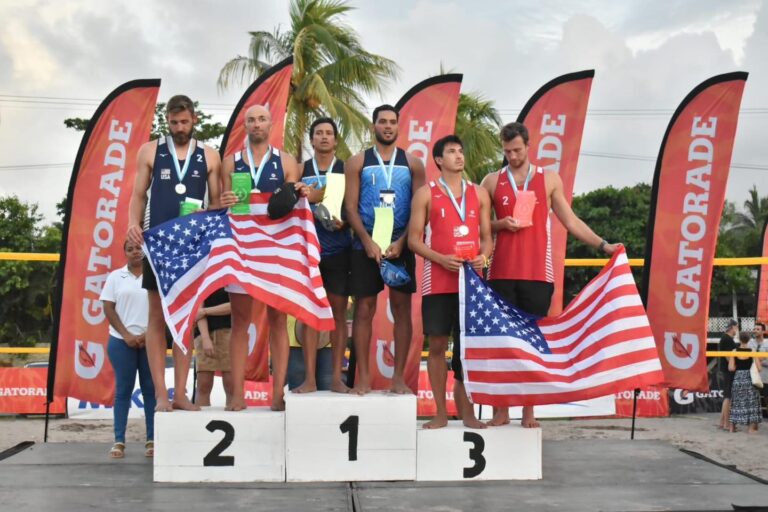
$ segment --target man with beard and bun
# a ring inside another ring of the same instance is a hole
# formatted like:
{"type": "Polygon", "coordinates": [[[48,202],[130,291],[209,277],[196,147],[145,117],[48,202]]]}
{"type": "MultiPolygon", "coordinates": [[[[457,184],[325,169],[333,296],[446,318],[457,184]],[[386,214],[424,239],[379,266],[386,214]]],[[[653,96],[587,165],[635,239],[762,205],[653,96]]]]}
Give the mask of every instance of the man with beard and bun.
{"type": "MultiPolygon", "coordinates": [[[[137,245],[143,245],[143,231],[180,216],[180,203],[191,200],[200,202],[202,208],[217,209],[219,204],[221,160],[215,150],[192,138],[194,126],[197,121],[194,104],[187,96],[178,95],[171,97],[166,106],[166,116],[170,135],[143,144],[138,153],[138,168],[129,209],[129,224],[126,239],[137,245]]],[[[148,292],[149,312],[146,336],[147,352],[157,399],[156,411],[170,411],[174,408],[188,410],[200,410],[186,395],[185,390],[191,357],[191,349],[185,355],[174,342],[173,349],[175,374],[174,378],[175,392],[172,403],[168,400],[168,392],[165,382],[166,327],[155,275],[145,257],[144,262],[142,285],[148,292]]]]}
{"type": "MultiPolygon", "coordinates": [[[[237,173],[251,174],[251,190],[272,193],[286,182],[294,184],[301,195],[307,195],[308,189],[300,180],[300,172],[296,159],[291,155],[272,147],[269,142],[272,125],[271,115],[268,109],[261,105],[253,105],[245,112],[245,130],[248,138],[243,150],[224,160],[222,175],[223,186],[222,205],[228,207],[236,204],[237,198],[232,189],[232,174],[237,173]]],[[[227,410],[239,411],[246,408],[244,393],[245,368],[248,350],[248,337],[247,330],[250,323],[253,299],[238,285],[230,285],[225,288],[229,291],[232,316],[230,347],[232,386],[232,400],[227,410]]],[[[272,410],[285,410],[284,393],[288,361],[289,345],[286,314],[268,306],[267,315],[270,330],[269,341],[273,379],[273,389],[272,410]]]]}
{"type": "MultiPolygon", "coordinates": [[[[486,175],[481,184],[488,192],[492,201],[495,217],[491,224],[496,240],[489,272],[489,285],[506,301],[526,312],[541,317],[547,315],[554,289],[554,272],[552,267],[550,221],[549,213],[551,209],[569,233],[586,244],[609,255],[613,254],[621,245],[609,243],[595,234],[586,224],[575,215],[564,195],[562,182],[557,172],[547,171],[530,163],[528,158],[529,132],[523,124],[515,122],[505,125],[500,132],[503,151],[508,165],[498,171],[486,175]],[[531,223],[525,224],[513,216],[515,206],[518,201],[533,208],[531,223]]],[[[521,424],[524,428],[538,427],[532,406],[524,406],[521,424]]],[[[509,423],[508,408],[494,408],[494,417],[488,424],[496,426],[509,423]]]]}
{"type": "MultiPolygon", "coordinates": [[[[316,206],[323,200],[329,174],[344,175],[344,162],[336,158],[335,153],[337,143],[338,129],[336,124],[330,117],[320,117],[312,123],[309,130],[310,141],[314,151],[314,157],[304,162],[302,181],[312,188],[308,196],[316,217],[315,227],[321,248],[320,272],[333,314],[335,325],[331,338],[332,358],[330,383],[324,382],[328,375],[321,375],[321,388],[341,393],[348,393],[349,389],[342,379],[341,375],[343,359],[347,341],[347,329],[346,314],[349,296],[349,286],[351,233],[341,219],[331,218],[324,206],[316,206]],[[320,215],[323,211],[329,216],[325,218],[320,215]]],[[[319,332],[307,326],[302,346],[305,374],[303,383],[292,391],[299,393],[313,392],[319,388],[316,376],[318,352],[317,348],[319,332]]],[[[326,366],[321,362],[320,367],[328,370],[326,366]]]]}
{"type": "Polygon", "coordinates": [[[454,373],[454,399],[463,424],[470,428],[486,428],[475,416],[473,407],[466,394],[463,383],[463,371],[460,358],[460,342],[459,271],[464,261],[468,261],[481,276],[486,267],[493,245],[490,223],[490,199],[485,189],[463,179],[464,163],[463,144],[457,135],[448,135],[435,142],[432,152],[435,162],[440,170],[440,178],[419,189],[414,196],[408,234],[409,248],[425,259],[422,282],[422,311],[424,335],[429,337],[428,373],[437,409],[436,417],[422,426],[427,430],[447,426],[446,391],[447,370],[445,356],[451,334],[454,341],[451,365],[454,373]]]}
{"type": "Polygon", "coordinates": [[[412,393],[404,379],[405,365],[412,334],[411,307],[411,296],[415,291],[415,257],[406,244],[406,229],[409,221],[412,194],[424,184],[425,166],[417,157],[396,146],[398,131],[398,113],[391,105],[381,105],[374,110],[372,117],[375,140],[374,146],[350,158],[345,165],[345,205],[348,221],[355,234],[351,259],[351,292],[355,299],[355,309],[353,323],[353,340],[357,364],[358,378],[352,391],[358,394],[370,392],[369,352],[373,318],[376,310],[377,296],[384,286],[380,268],[384,259],[406,270],[411,281],[405,284],[390,287],[390,302],[394,323],[395,365],[391,391],[400,394],[412,393]],[[391,241],[388,247],[382,249],[372,238],[377,217],[383,226],[393,219],[391,241]]]}

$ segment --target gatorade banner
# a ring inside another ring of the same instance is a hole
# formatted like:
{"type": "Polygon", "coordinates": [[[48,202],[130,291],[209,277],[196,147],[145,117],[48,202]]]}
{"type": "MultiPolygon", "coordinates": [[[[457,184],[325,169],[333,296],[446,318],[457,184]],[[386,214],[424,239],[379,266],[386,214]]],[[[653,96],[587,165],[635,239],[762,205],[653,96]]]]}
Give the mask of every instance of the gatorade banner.
{"type": "Polygon", "coordinates": [[[252,105],[263,105],[269,110],[272,118],[272,129],[269,143],[274,147],[283,148],[284,127],[292,73],[293,69],[293,58],[289,57],[268,69],[257,78],[245,92],[232,113],[222,140],[220,151],[222,160],[243,149],[246,136],[245,127],[245,113],[252,105]]]}
{"type": "MultiPolygon", "coordinates": [[[[426,180],[434,179],[440,174],[431,156],[432,147],[435,141],[454,132],[462,78],[462,74],[449,74],[432,77],[421,82],[409,90],[394,106],[399,113],[399,131],[397,146],[406,150],[422,160],[426,169],[426,180]]],[[[371,376],[372,389],[389,389],[394,371],[394,352],[393,319],[389,303],[389,293],[387,287],[379,294],[372,333],[372,344],[369,361],[371,376]]],[[[405,381],[415,394],[418,388],[419,368],[423,343],[421,311],[421,279],[423,260],[417,256],[416,261],[417,292],[412,296],[412,315],[413,333],[405,373],[405,381]]]]}
{"type": "MultiPolygon", "coordinates": [[[[269,110],[272,118],[272,127],[269,143],[274,147],[283,148],[284,140],[284,127],[293,68],[292,64],[293,60],[289,57],[262,73],[245,92],[232,113],[222,140],[220,151],[222,160],[243,149],[246,137],[245,126],[245,113],[252,105],[263,105],[269,110]]],[[[266,317],[266,308],[264,304],[254,301],[252,313],[252,320],[248,328],[248,359],[246,365],[246,380],[263,381],[269,378],[268,345],[269,329],[266,317]]]]}
{"type": "Polygon", "coordinates": [[[113,371],[107,359],[108,324],[99,296],[109,273],[125,264],[123,245],[128,224],[129,206],[135,179],[138,150],[149,138],[160,84],[160,80],[136,80],[120,86],[105,99],[92,117],[84,134],[75,162],[68,190],[56,294],[54,304],[53,336],[50,355],[47,396],[49,403],[55,396],[68,396],[108,404],[112,403],[114,391],[113,371]]]}
{"type": "MultiPolygon", "coordinates": [[[[763,263],[759,266],[757,282],[756,311],[756,321],[766,323],[768,323],[768,264],[763,263]]],[[[763,258],[768,258],[768,221],[767,219],[763,228],[762,243],[762,252],[761,254],[763,258]]]]}
{"type": "Polygon", "coordinates": [[[663,140],[657,161],[652,191],[643,280],[642,293],[668,387],[692,391],[708,391],[706,357],[707,327],[712,267],[742,95],[748,73],[736,72],[713,77],[696,87],[683,101],[672,116],[663,140]]]}
{"type": "MultiPolygon", "coordinates": [[[[529,131],[529,158],[531,162],[548,170],[559,172],[563,185],[563,190],[566,200],[571,203],[576,172],[594,70],[587,70],[561,76],[547,83],[532,96],[519,114],[517,121],[525,124],[529,131]]],[[[567,232],[554,213],[550,211],[551,227],[552,260],[555,277],[555,287],[548,316],[555,316],[561,312],[563,307],[564,264],[567,241],[567,232]]]]}
{"type": "MultiPolygon", "coordinates": [[[[667,417],[670,413],[670,408],[667,389],[660,387],[652,386],[638,390],[636,417],[667,417]]],[[[633,414],[634,404],[634,391],[629,391],[618,392],[615,396],[615,416],[621,418],[631,418],[633,414]]]]}
{"type": "MultiPolygon", "coordinates": [[[[46,395],[47,368],[0,368],[0,414],[46,414],[46,395]]],[[[64,398],[57,396],[50,405],[50,414],[64,414],[66,405],[64,398]]]]}

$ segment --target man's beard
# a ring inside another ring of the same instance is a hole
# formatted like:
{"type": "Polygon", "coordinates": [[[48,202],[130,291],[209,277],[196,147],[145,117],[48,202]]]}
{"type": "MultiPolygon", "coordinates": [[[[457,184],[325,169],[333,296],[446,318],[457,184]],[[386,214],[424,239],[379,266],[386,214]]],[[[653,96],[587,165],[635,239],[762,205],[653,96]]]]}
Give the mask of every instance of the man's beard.
{"type": "Polygon", "coordinates": [[[183,132],[177,132],[171,134],[175,145],[179,145],[182,146],[187,144],[191,138],[192,132],[190,131],[189,133],[183,132]]]}
{"type": "Polygon", "coordinates": [[[396,133],[395,136],[391,139],[393,140],[387,140],[383,138],[383,135],[381,135],[377,132],[374,132],[375,138],[378,143],[385,146],[389,146],[395,143],[397,139],[396,133]]]}
{"type": "Polygon", "coordinates": [[[248,134],[248,139],[251,144],[258,144],[262,143],[266,141],[266,138],[261,137],[260,135],[252,134],[248,134]]]}

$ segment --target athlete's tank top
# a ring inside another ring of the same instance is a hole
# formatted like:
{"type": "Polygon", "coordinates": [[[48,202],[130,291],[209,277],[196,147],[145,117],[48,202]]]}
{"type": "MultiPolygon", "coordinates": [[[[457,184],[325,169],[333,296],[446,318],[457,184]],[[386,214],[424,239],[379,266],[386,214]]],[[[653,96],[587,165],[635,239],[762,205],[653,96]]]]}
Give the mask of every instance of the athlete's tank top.
{"type": "MultiPolygon", "coordinates": [[[[496,233],[495,246],[489,272],[489,280],[505,279],[555,282],[552,264],[550,222],[544,171],[541,167],[536,167],[527,189],[535,193],[536,203],[532,218],[533,225],[514,232],[503,230],[496,233]]],[[[516,197],[506,171],[502,169],[499,174],[493,200],[495,214],[497,219],[512,215],[516,197]]]]}
{"type": "MultiPolygon", "coordinates": [[[[387,183],[385,171],[380,164],[372,148],[368,148],[364,154],[364,160],[360,180],[360,189],[358,207],[358,211],[365,229],[370,235],[373,231],[374,219],[374,208],[380,205],[380,191],[387,189],[387,183]]],[[[412,173],[409,166],[405,150],[398,148],[393,169],[391,187],[395,192],[393,241],[401,237],[407,228],[410,217],[410,213],[412,194],[412,173]]],[[[355,237],[353,244],[355,249],[362,249],[362,243],[355,237]]],[[[389,164],[388,160],[383,162],[387,169],[389,164]]]]}
{"type": "MultiPolygon", "coordinates": [[[[186,198],[201,200],[203,204],[203,208],[207,208],[208,193],[207,188],[208,170],[203,143],[194,139],[190,139],[190,144],[195,145],[186,173],[180,183],[177,175],[167,142],[166,137],[160,137],[158,141],[152,169],[151,181],[147,194],[147,201],[144,218],[144,230],[180,216],[180,204],[186,198]],[[184,192],[179,194],[176,188],[179,183],[183,184],[185,188],[184,192]]],[[[179,160],[179,166],[182,170],[186,160],[179,160]]],[[[186,154],[178,154],[179,158],[186,158],[186,154]]]]}
{"type": "MultiPolygon", "coordinates": [[[[271,148],[271,155],[262,172],[258,185],[254,183],[253,176],[251,177],[252,189],[257,189],[261,192],[273,192],[283,184],[285,180],[283,168],[281,160],[280,151],[276,148],[271,148]]],[[[234,173],[246,173],[250,175],[250,167],[247,161],[243,157],[243,152],[239,151],[234,154],[234,173]]],[[[254,162],[254,170],[257,172],[260,162],[254,162]]]]}
{"type": "MultiPolygon", "coordinates": [[[[463,245],[463,249],[474,252],[466,256],[476,256],[480,251],[480,209],[478,195],[474,184],[468,183],[466,191],[466,214],[465,219],[463,223],[450,198],[436,182],[430,180],[431,203],[428,221],[425,230],[425,244],[433,250],[442,254],[457,254],[457,245],[463,245]],[[463,225],[467,226],[468,233],[462,237],[459,228],[463,225]]],[[[425,258],[424,263],[422,282],[422,295],[458,293],[458,285],[459,273],[449,271],[425,258]]],[[[461,204],[461,197],[456,197],[456,203],[461,204]]]]}
{"type": "MultiPolygon", "coordinates": [[[[321,248],[321,258],[342,252],[348,249],[351,245],[351,234],[349,228],[333,231],[329,231],[325,229],[321,223],[316,221],[315,225],[318,238],[321,248]]],[[[325,187],[327,183],[326,175],[328,170],[317,169],[320,175],[319,180],[315,174],[312,160],[304,161],[303,168],[302,181],[309,185],[316,184],[316,188],[320,189],[325,187]]],[[[336,160],[330,173],[344,175],[344,162],[340,160],[336,160]]],[[[344,208],[341,212],[342,216],[340,220],[344,220],[344,208]]],[[[316,205],[312,203],[311,207],[314,213],[316,205]]]]}

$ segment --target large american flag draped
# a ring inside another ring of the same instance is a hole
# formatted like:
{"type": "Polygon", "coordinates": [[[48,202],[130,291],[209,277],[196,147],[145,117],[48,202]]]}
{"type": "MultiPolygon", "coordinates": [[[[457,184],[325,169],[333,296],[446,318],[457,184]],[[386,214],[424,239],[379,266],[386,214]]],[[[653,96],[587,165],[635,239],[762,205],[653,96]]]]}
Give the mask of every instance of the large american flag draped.
{"type": "Polygon", "coordinates": [[[274,221],[267,216],[267,203],[271,194],[255,193],[251,197],[251,215],[231,215],[226,209],[201,212],[174,219],[146,231],[144,251],[156,276],[165,319],[176,343],[186,350],[193,330],[195,313],[204,299],[216,290],[230,284],[238,284],[251,296],[320,330],[332,330],[335,326],[318,267],[320,252],[312,214],[306,199],[302,198],[290,214],[274,221]]]}
{"type": "Polygon", "coordinates": [[[620,248],[602,270],[557,317],[538,318],[513,307],[495,294],[468,265],[461,270],[460,283],[461,353],[466,390],[471,402],[496,406],[538,405],[579,401],[660,383],[664,380],[653,336],[624,251],[620,248]]]}

